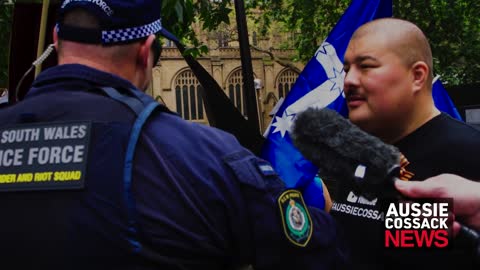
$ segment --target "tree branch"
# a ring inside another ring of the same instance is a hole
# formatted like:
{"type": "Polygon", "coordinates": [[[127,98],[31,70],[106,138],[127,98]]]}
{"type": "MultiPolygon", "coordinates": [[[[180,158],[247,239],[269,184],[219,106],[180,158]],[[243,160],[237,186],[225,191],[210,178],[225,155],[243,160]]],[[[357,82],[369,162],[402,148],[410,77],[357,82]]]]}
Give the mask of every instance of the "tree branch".
{"type": "Polygon", "coordinates": [[[250,47],[257,51],[264,53],[270,56],[271,59],[276,62],[282,66],[289,68],[293,70],[298,73],[301,73],[301,70],[294,65],[293,64],[293,63],[289,61],[283,60],[275,56],[271,51],[272,50],[266,50],[250,44],[250,47]]]}

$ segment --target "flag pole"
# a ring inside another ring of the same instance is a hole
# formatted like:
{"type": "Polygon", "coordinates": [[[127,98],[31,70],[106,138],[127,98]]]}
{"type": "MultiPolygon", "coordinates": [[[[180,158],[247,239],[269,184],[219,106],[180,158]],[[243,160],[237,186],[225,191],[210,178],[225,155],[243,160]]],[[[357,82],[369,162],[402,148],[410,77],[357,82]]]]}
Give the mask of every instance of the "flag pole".
{"type": "MultiPolygon", "coordinates": [[[[37,50],[37,59],[42,54],[44,50],[45,40],[46,28],[48,17],[48,10],[50,2],[50,0],[43,0],[42,7],[42,11],[40,24],[39,35],[37,50]]],[[[35,71],[35,78],[40,73],[42,66],[41,64],[40,64],[36,66],[35,71]]]]}
{"type": "Polygon", "coordinates": [[[246,105],[247,110],[248,122],[250,122],[254,130],[260,135],[260,130],[258,118],[257,104],[256,91],[254,87],[254,80],[252,64],[251,59],[250,47],[248,38],[248,34],[244,4],[243,0],[234,0],[235,8],[237,25],[240,48],[242,68],[243,84],[243,91],[244,101],[246,105]]]}

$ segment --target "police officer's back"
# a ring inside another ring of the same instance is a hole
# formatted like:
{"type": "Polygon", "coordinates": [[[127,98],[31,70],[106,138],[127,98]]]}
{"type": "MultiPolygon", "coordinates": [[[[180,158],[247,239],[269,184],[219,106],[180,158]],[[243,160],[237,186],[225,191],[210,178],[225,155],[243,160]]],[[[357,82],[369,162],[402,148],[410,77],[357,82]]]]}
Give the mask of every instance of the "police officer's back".
{"type": "Polygon", "coordinates": [[[343,259],[334,222],[328,214],[318,209],[306,207],[299,191],[286,189],[268,163],[257,158],[240,146],[233,136],[216,129],[186,122],[138,90],[147,88],[154,59],[154,33],[163,32],[159,18],[161,1],[155,0],[115,1],[67,0],[62,4],[55,37],[60,65],[46,70],[39,75],[24,100],[13,106],[0,110],[0,253],[2,269],[38,268],[63,269],[224,269],[250,263],[257,269],[326,269],[340,267],[343,259]]]}

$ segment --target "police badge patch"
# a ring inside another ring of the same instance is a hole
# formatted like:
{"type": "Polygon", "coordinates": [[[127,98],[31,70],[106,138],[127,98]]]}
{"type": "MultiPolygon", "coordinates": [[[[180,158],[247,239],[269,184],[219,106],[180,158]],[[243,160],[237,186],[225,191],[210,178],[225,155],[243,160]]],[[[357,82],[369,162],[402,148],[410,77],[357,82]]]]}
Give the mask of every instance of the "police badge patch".
{"type": "Polygon", "coordinates": [[[300,192],[296,190],[287,190],[280,195],[278,199],[284,232],[290,242],[297,246],[304,247],[308,244],[313,232],[313,228],[311,218],[302,196],[300,192]]]}

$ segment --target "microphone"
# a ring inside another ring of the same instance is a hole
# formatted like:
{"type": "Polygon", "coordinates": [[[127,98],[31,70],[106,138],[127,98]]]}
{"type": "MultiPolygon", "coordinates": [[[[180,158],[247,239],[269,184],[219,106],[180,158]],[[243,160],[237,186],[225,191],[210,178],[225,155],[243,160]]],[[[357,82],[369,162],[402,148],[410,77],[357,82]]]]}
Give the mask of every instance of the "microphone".
{"type": "Polygon", "coordinates": [[[380,195],[387,196],[397,194],[393,184],[400,171],[400,152],[396,147],[386,144],[376,137],[368,134],[334,111],[329,109],[320,109],[310,108],[298,114],[293,126],[291,136],[294,144],[304,156],[320,169],[320,175],[334,176],[336,179],[353,183],[354,191],[361,194],[368,199],[374,199],[380,195]]]}
{"type": "MultiPolygon", "coordinates": [[[[400,171],[400,159],[401,155],[398,149],[363,131],[335,111],[328,109],[310,108],[298,114],[293,126],[291,136],[294,144],[305,158],[309,160],[320,169],[320,174],[330,176],[339,181],[348,181],[353,184],[354,192],[361,195],[370,200],[381,196],[401,199],[405,199],[395,188],[393,184],[398,178],[400,171]]],[[[480,265],[480,235],[475,231],[462,224],[458,238],[464,238],[474,250],[475,263],[480,265]]]]}

